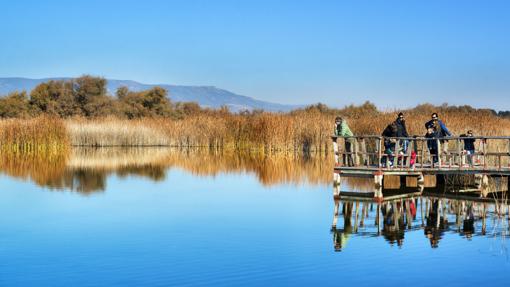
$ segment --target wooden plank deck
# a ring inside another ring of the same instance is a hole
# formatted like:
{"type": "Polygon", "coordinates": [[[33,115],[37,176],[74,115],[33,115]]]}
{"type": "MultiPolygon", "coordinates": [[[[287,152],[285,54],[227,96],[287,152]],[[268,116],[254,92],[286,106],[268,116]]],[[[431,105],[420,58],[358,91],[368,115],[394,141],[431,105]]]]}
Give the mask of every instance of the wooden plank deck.
{"type": "Polygon", "coordinates": [[[423,174],[432,175],[436,174],[449,175],[453,174],[458,175],[483,174],[497,176],[510,176],[510,168],[497,168],[475,167],[467,167],[463,168],[455,167],[449,167],[433,168],[429,167],[419,168],[380,168],[376,166],[370,167],[364,166],[354,167],[340,166],[338,167],[334,167],[334,172],[342,175],[361,176],[372,176],[376,173],[380,173],[384,175],[395,175],[418,176],[423,174]]]}

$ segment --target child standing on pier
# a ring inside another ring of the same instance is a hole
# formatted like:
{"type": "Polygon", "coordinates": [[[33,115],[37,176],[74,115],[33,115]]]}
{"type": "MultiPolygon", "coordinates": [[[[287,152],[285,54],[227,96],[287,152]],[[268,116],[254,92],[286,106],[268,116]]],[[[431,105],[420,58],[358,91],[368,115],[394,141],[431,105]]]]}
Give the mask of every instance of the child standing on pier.
{"type": "Polygon", "coordinates": [[[428,140],[427,141],[427,146],[429,150],[431,157],[432,155],[433,165],[434,165],[438,163],[438,135],[435,129],[431,126],[427,127],[427,132],[425,136],[428,140]]]}
{"type": "MultiPolygon", "coordinates": [[[[466,156],[468,165],[471,166],[473,165],[473,156],[475,152],[475,142],[476,140],[473,135],[473,131],[472,130],[468,130],[466,134],[463,134],[459,136],[464,137],[463,141],[464,143],[464,153],[466,156]]],[[[464,164],[464,162],[461,163],[464,164]]]]}

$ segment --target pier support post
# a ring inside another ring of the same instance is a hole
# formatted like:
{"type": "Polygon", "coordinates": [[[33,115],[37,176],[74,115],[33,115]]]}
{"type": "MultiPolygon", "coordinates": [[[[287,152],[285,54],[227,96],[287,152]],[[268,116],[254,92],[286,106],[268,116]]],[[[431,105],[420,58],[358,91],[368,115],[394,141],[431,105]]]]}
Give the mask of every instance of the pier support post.
{"type": "Polygon", "coordinates": [[[340,193],[341,179],[341,175],[339,173],[335,172],[333,174],[333,195],[334,197],[339,195],[340,193]]]}
{"type": "Polygon", "coordinates": [[[332,225],[331,230],[335,230],[337,227],[338,218],[339,214],[339,200],[335,200],[334,214],[333,221],[332,225]]]}
{"type": "Polygon", "coordinates": [[[384,176],[382,172],[380,171],[378,171],[374,173],[374,199],[378,201],[382,201],[383,197],[382,188],[383,190],[383,180],[384,176]]]}
{"type": "Polygon", "coordinates": [[[418,185],[424,185],[425,181],[424,175],[422,174],[421,173],[418,177],[417,181],[418,183],[418,185]]]}
{"type": "Polygon", "coordinates": [[[332,137],[333,151],[334,151],[335,165],[338,166],[340,165],[339,156],[339,148],[338,144],[337,139],[336,137],[332,137]]]}
{"type": "Polygon", "coordinates": [[[489,177],[485,174],[475,174],[475,181],[476,187],[480,192],[480,196],[482,197],[486,197],[489,191],[489,177]]]}

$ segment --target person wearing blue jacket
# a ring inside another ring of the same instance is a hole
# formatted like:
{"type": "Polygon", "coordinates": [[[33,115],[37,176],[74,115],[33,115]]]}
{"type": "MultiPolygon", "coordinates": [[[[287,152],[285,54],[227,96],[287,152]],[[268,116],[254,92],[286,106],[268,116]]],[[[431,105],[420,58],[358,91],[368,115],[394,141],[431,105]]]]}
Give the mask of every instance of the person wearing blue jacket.
{"type": "Polygon", "coordinates": [[[441,120],[439,120],[437,112],[432,114],[432,119],[429,121],[425,123],[425,128],[427,129],[430,127],[434,128],[435,131],[439,137],[448,137],[452,136],[452,134],[441,120]]]}
{"type": "MultiPolygon", "coordinates": [[[[429,121],[425,123],[425,128],[427,129],[432,128],[434,131],[437,137],[442,138],[446,137],[450,137],[453,135],[448,129],[444,123],[438,118],[438,114],[437,113],[433,113],[431,117],[433,118],[429,121]]],[[[447,154],[448,152],[448,142],[445,140],[441,140],[442,149],[443,153],[447,154]]]]}

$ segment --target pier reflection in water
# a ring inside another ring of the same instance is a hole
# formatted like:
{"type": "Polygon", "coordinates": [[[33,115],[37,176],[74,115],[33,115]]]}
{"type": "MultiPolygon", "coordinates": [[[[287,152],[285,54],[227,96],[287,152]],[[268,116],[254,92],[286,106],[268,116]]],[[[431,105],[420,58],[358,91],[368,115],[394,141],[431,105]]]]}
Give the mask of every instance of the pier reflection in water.
{"type": "Polygon", "coordinates": [[[364,237],[381,237],[391,245],[404,246],[406,235],[413,232],[419,232],[423,234],[424,242],[428,241],[431,248],[438,248],[442,239],[446,233],[456,234],[468,240],[475,236],[495,236],[503,238],[509,235],[509,203],[505,200],[456,199],[434,194],[425,195],[408,194],[392,197],[382,201],[377,201],[368,198],[364,199],[357,196],[344,195],[334,200],[334,211],[332,229],[334,251],[341,251],[347,247],[349,240],[360,240],[364,237]]]}

